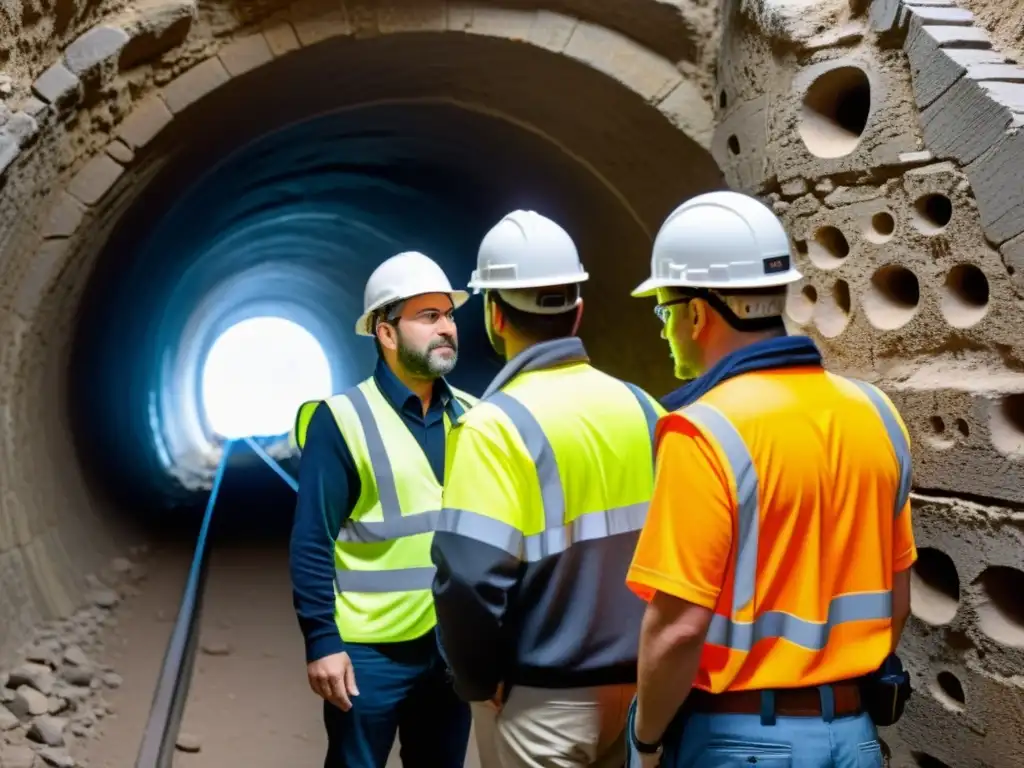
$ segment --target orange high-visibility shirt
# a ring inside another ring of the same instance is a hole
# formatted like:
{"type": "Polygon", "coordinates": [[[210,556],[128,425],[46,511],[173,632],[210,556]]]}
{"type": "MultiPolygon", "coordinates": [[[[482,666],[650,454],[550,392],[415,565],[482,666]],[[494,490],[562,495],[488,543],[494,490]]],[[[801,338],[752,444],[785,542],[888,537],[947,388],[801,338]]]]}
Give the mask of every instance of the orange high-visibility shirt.
{"type": "Polygon", "coordinates": [[[909,568],[916,559],[909,500],[911,472],[908,432],[894,406],[878,388],[812,367],[742,374],[719,385],[694,404],[661,418],[657,431],[658,452],[654,495],[627,580],[634,592],[648,601],[659,591],[714,611],[695,686],[711,692],[810,686],[850,679],[876,670],[891,650],[893,574],[909,568]]]}

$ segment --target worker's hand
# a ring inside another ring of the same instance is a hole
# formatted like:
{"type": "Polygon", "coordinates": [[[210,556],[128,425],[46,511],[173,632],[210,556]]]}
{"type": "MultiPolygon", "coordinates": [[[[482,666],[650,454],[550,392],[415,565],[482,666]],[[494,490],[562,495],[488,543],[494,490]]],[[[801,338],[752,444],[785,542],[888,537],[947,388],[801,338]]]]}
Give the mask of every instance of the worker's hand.
{"type": "Polygon", "coordinates": [[[351,698],[359,695],[352,663],[348,653],[342,652],[329,655],[307,664],[307,674],[311,689],[319,696],[346,712],[352,708],[351,698]]]}
{"type": "Polygon", "coordinates": [[[485,703],[497,714],[500,714],[504,705],[504,688],[503,683],[499,683],[496,691],[494,697],[485,703]]]}

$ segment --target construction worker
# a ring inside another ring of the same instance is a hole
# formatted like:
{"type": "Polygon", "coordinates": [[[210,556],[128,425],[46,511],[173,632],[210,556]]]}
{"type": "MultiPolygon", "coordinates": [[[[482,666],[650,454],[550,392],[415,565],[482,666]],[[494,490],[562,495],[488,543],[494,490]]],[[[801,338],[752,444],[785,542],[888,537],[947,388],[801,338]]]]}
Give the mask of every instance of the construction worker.
{"type": "Polygon", "coordinates": [[[646,392],[594,369],[576,332],[583,312],[579,285],[588,279],[571,238],[558,224],[532,211],[512,211],[484,236],[469,287],[484,294],[486,327],[493,347],[508,360],[475,407],[461,418],[449,445],[443,510],[431,553],[437,568],[434,590],[442,647],[454,674],[457,693],[472,703],[482,766],[512,768],[543,766],[619,766],[622,762],[625,716],[635,688],[637,639],[643,604],[626,590],[624,579],[651,492],[653,480],[653,428],[662,409],[646,392]]]}
{"type": "Polygon", "coordinates": [[[470,730],[469,707],[455,695],[436,642],[436,620],[430,589],[434,572],[430,557],[430,543],[441,505],[445,444],[450,427],[476,399],[448,385],[443,377],[456,365],[458,344],[453,312],[469,298],[467,292],[454,290],[440,267],[422,253],[405,252],[386,260],[371,274],[364,291],[364,312],[356,324],[356,334],[374,337],[379,356],[374,374],[343,394],[300,408],[294,437],[301,450],[298,500],[291,543],[291,568],[295,608],[305,638],[309,685],[323,700],[329,749],[324,768],[384,768],[398,733],[404,768],[463,768],[470,730]]]}
{"type": "Polygon", "coordinates": [[[860,679],[879,668],[896,647],[909,611],[910,568],[916,557],[909,501],[911,466],[907,431],[891,401],[875,386],[826,372],[813,340],[787,336],[782,318],[787,286],[802,277],[792,264],[788,239],[780,221],[758,200],[733,192],[715,192],[693,198],[670,214],[653,245],[652,274],[632,295],[655,296],[679,377],[699,376],[669,398],[678,409],[658,421],[655,492],[628,577],[629,586],[648,602],[641,633],[637,703],[630,719],[631,765],[674,767],[711,765],[882,766],[882,755],[875,726],[862,699],[860,679]]]}

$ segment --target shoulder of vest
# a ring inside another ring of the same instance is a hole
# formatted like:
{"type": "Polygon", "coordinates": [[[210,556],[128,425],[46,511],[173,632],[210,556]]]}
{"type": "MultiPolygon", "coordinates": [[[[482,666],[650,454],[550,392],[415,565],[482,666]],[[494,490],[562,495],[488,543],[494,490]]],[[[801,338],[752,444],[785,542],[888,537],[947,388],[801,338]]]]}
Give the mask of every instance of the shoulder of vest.
{"type": "Polygon", "coordinates": [[[454,397],[461,402],[470,406],[475,405],[479,402],[479,398],[461,389],[449,385],[449,389],[454,397]]]}

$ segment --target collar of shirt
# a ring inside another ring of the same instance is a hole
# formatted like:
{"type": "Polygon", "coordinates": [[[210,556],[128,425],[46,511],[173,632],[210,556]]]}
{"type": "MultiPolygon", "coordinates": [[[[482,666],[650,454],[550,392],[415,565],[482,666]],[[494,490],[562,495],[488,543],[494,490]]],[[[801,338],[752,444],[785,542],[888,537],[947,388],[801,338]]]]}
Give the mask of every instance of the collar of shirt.
{"type": "Polygon", "coordinates": [[[374,374],[374,378],[380,390],[400,415],[414,418],[422,422],[431,422],[440,418],[443,412],[450,407],[453,395],[449,386],[443,377],[435,380],[433,396],[425,418],[420,398],[403,383],[398,378],[382,359],[378,359],[374,374]]]}

